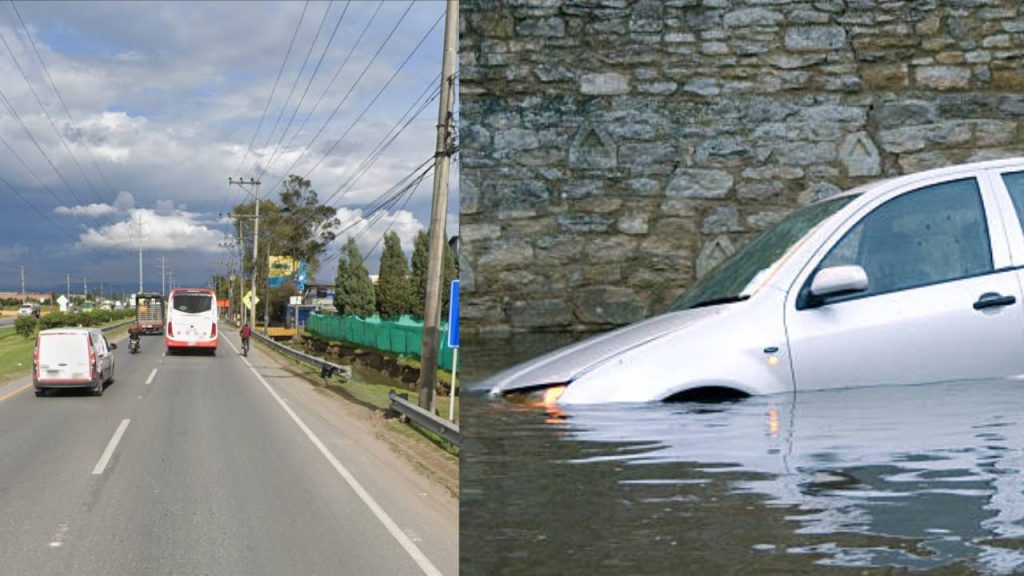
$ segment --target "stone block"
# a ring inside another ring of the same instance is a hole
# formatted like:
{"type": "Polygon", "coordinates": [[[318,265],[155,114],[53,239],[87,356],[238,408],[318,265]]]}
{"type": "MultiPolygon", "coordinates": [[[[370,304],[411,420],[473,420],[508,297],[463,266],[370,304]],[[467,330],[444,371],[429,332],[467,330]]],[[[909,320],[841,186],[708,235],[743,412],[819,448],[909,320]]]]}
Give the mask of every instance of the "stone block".
{"type": "Polygon", "coordinates": [[[619,216],[617,223],[617,230],[623,233],[633,235],[640,235],[647,234],[649,227],[649,214],[641,212],[629,212],[619,216]]]}
{"type": "Polygon", "coordinates": [[[621,74],[612,72],[605,73],[593,73],[585,74],[580,77],[580,92],[586,95],[617,95],[629,93],[630,87],[629,81],[627,77],[621,74]]]}
{"type": "Polygon", "coordinates": [[[847,175],[852,177],[867,176],[878,176],[881,172],[880,156],[876,146],[867,133],[862,132],[847,135],[839,149],[839,158],[845,168],[847,175]]]}
{"type": "Polygon", "coordinates": [[[615,325],[631,323],[643,319],[647,314],[647,306],[642,298],[629,289],[616,286],[606,286],[584,289],[579,292],[576,298],[575,312],[578,319],[583,322],[594,324],[611,324],[615,325]]]}
{"type": "Polygon", "coordinates": [[[543,300],[518,300],[513,302],[507,307],[506,312],[511,325],[516,328],[536,328],[566,326],[572,324],[574,317],[568,303],[561,299],[545,299],[543,300]]]}
{"type": "Polygon", "coordinates": [[[578,168],[611,168],[617,166],[617,151],[614,141],[607,131],[595,124],[586,124],[579,129],[570,146],[569,153],[569,165],[578,168]]]}
{"type": "Polygon", "coordinates": [[[666,188],[666,195],[670,197],[697,198],[723,198],[733,187],[733,178],[729,173],[721,170],[679,168],[673,174],[666,188]]]}
{"type": "Polygon", "coordinates": [[[773,28],[782,23],[784,19],[783,15],[775,11],[762,8],[748,8],[731,11],[725,14],[723,18],[723,24],[728,28],[766,27],[773,28]]]}
{"type": "Polygon", "coordinates": [[[833,51],[843,47],[846,43],[846,31],[840,26],[799,26],[786,29],[784,41],[786,48],[796,51],[833,51]]]}
{"type": "Polygon", "coordinates": [[[745,230],[740,222],[738,209],[735,206],[729,205],[727,206],[718,206],[712,209],[704,218],[701,223],[701,232],[705,234],[713,234],[729,232],[740,232],[745,230]]]}
{"type": "Polygon", "coordinates": [[[701,278],[708,272],[735,252],[736,247],[729,237],[724,235],[719,235],[704,243],[696,259],[696,275],[698,279],[701,278]]]}
{"type": "Polygon", "coordinates": [[[487,251],[478,258],[476,267],[479,274],[487,270],[497,270],[530,264],[534,254],[532,246],[522,240],[503,240],[496,242],[491,242],[487,251]]]}
{"type": "Polygon", "coordinates": [[[930,88],[938,90],[950,90],[967,88],[970,82],[971,72],[969,68],[958,66],[920,66],[914,69],[915,82],[919,87],[930,88]]]}
{"type": "Polygon", "coordinates": [[[568,213],[559,215],[557,219],[558,224],[564,231],[572,233],[583,233],[604,232],[610,229],[614,225],[615,217],[605,214],[579,213],[568,213]]]}

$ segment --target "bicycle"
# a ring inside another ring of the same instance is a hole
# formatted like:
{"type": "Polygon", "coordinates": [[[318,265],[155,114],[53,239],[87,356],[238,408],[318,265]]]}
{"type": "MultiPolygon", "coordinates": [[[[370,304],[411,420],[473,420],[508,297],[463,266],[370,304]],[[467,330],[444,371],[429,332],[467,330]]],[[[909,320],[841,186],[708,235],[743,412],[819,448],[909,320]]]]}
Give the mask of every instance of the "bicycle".
{"type": "Polygon", "coordinates": [[[242,354],[245,358],[246,357],[249,349],[249,338],[243,338],[242,341],[242,354]]]}

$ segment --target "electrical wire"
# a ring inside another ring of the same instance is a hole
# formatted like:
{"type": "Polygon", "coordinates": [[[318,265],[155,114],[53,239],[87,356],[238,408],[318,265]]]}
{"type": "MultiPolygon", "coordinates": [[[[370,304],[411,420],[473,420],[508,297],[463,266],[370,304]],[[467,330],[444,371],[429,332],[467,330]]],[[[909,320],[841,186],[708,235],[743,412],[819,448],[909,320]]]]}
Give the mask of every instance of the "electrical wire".
{"type": "MultiPolygon", "coordinates": [[[[296,39],[309,4],[309,0],[307,0],[304,5],[299,19],[278,73],[264,109],[247,149],[238,165],[232,174],[237,176],[252,149],[263,122],[266,116],[282,75],[296,39]]],[[[224,201],[221,208],[218,212],[223,213],[229,197],[231,197],[229,184],[224,196],[224,201]]]]}
{"type": "Polygon", "coordinates": [[[101,204],[106,203],[88,177],[85,173],[60,130],[59,130],[28,77],[20,62],[8,43],[4,34],[0,31],[0,42],[2,42],[19,72],[46,118],[66,151],[92,191],[101,204]]]}
{"type": "Polygon", "coordinates": [[[323,49],[315,67],[306,84],[302,94],[293,111],[289,119],[281,136],[269,158],[268,162],[264,165],[256,179],[260,179],[266,171],[266,167],[273,163],[277,157],[282,144],[290,129],[298,112],[302,105],[332,43],[351,3],[349,0],[346,5],[336,23],[328,40],[323,49]]]}
{"type": "MultiPolygon", "coordinates": [[[[64,176],[43,149],[17,112],[10,103],[1,87],[0,89],[0,100],[8,111],[16,120],[31,140],[37,149],[75,198],[81,206],[85,206],[85,202],[80,198],[75,190],[70,185],[64,176]]],[[[100,227],[94,216],[89,215],[93,222],[93,226],[100,227]]]]}
{"type": "MultiPolygon", "coordinates": [[[[26,25],[14,0],[10,0],[12,6],[25,34],[28,39],[50,85],[67,116],[72,128],[76,133],[80,133],[80,129],[78,128],[60,91],[54,81],[39,51],[35,42],[26,25]]],[[[85,149],[94,167],[113,197],[117,195],[103,171],[95,159],[87,142],[83,138],[80,142],[85,149]]]]}
{"type": "MultiPolygon", "coordinates": [[[[333,0],[331,0],[328,4],[311,44],[287,97],[279,112],[278,116],[271,131],[268,135],[267,139],[261,148],[266,148],[272,140],[278,126],[285,110],[287,109],[292,96],[304,71],[324,25],[326,23],[328,14],[333,4],[333,0]]],[[[257,158],[252,167],[247,172],[252,172],[256,170],[260,160],[257,158]]]]}
{"type": "Polygon", "coordinates": [[[323,100],[347,64],[383,5],[383,0],[381,0],[365,25],[328,84],[324,88],[310,112],[304,119],[297,130],[293,133],[291,138],[285,146],[286,149],[291,148],[298,136],[318,109],[323,100]]]}
{"type": "MultiPolygon", "coordinates": [[[[378,57],[398,28],[408,13],[412,6],[413,2],[410,2],[405,11],[381,44],[373,56],[360,73],[345,95],[332,112],[328,118],[314,136],[309,143],[305,146],[303,151],[283,174],[289,174],[310,149],[337,113],[378,57]]],[[[314,168],[320,164],[327,155],[326,153],[317,163],[314,168]]],[[[340,141],[339,139],[331,148],[332,152],[340,141]]],[[[309,170],[305,177],[307,177],[313,170],[309,170]]]]}

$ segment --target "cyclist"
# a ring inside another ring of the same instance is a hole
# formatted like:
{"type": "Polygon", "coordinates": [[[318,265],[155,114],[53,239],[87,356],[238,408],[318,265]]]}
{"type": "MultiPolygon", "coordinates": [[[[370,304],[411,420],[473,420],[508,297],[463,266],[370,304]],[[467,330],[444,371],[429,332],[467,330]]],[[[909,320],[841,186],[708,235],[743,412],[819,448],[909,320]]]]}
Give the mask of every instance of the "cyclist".
{"type": "Polygon", "coordinates": [[[247,353],[249,346],[249,341],[251,334],[251,328],[247,322],[240,330],[240,336],[242,340],[243,351],[243,355],[247,355],[247,353]]]}

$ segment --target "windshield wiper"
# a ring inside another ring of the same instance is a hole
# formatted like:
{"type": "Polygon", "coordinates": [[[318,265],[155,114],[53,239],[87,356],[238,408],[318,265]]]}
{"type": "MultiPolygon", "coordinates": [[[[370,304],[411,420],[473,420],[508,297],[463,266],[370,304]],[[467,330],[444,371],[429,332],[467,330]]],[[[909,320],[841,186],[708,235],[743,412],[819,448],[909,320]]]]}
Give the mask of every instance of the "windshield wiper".
{"type": "Polygon", "coordinates": [[[732,295],[734,296],[729,296],[705,300],[689,306],[689,309],[728,303],[732,303],[742,301],[749,299],[750,295],[732,295]]]}

